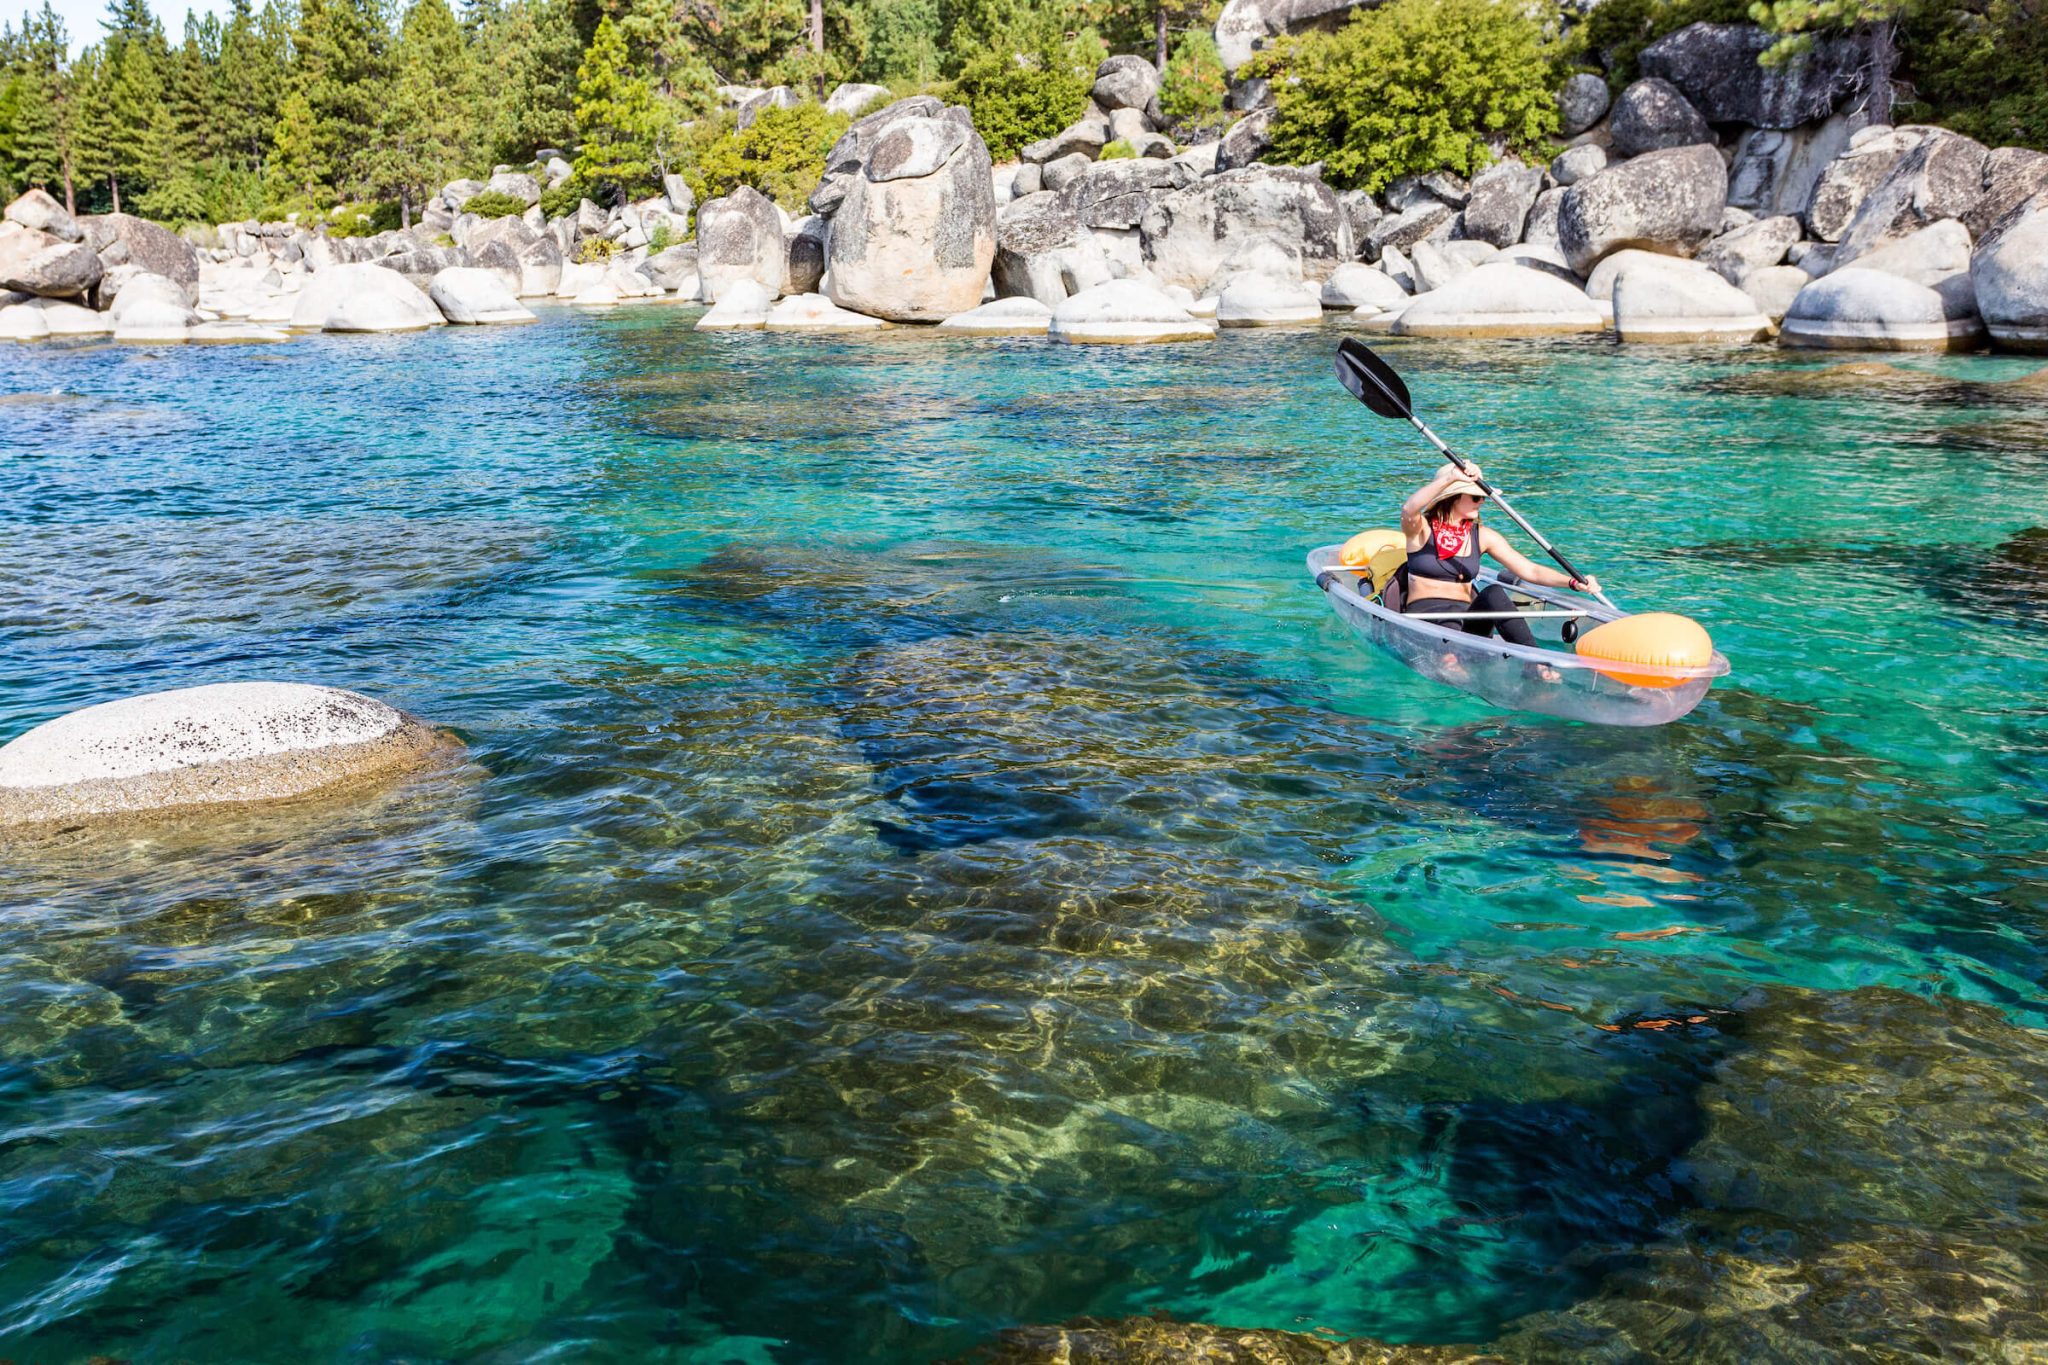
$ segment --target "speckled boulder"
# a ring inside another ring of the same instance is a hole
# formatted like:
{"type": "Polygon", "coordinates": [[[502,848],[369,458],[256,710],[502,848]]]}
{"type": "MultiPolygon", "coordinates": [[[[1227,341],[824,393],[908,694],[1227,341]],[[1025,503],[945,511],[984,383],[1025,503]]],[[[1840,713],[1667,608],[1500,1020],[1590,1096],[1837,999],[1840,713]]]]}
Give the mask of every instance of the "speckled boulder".
{"type": "Polygon", "coordinates": [[[828,292],[834,304],[866,315],[902,322],[937,322],[980,304],[996,251],[996,219],[991,162],[987,146],[968,119],[912,116],[899,118],[881,130],[833,215],[829,246],[828,292]]]}
{"type": "Polygon", "coordinates": [[[62,821],[185,807],[278,800],[420,767],[448,748],[451,742],[414,717],[358,693],[308,684],[252,682],[209,685],[139,696],[82,709],[38,726],[0,748],[0,826],[62,821]]]}
{"type": "Polygon", "coordinates": [[[1608,121],[1614,152],[1625,158],[1656,150],[1687,146],[1713,141],[1707,122],[1677,88],[1663,79],[1645,78],[1630,84],[1616,101],[1608,121]]]}
{"type": "Polygon", "coordinates": [[[1561,202],[1558,227],[1560,244],[1574,271],[1585,275],[1601,257],[1631,247],[1689,256],[1720,229],[1728,186],[1727,167],[1713,144],[1699,144],[1648,153],[1614,166],[1568,188],[1561,202]]]}
{"type": "Polygon", "coordinates": [[[706,202],[698,211],[698,263],[705,300],[717,302],[739,281],[753,281],[775,296],[782,293],[787,282],[788,249],[780,217],[773,202],[749,186],[739,186],[729,195],[706,202]]]}

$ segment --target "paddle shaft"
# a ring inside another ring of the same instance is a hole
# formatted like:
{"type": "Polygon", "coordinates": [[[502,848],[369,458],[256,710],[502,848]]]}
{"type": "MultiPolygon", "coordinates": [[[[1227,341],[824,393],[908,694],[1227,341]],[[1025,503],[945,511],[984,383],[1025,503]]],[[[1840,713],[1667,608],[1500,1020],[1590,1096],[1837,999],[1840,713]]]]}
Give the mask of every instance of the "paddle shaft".
{"type": "MultiPolygon", "coordinates": [[[[1475,481],[1500,508],[1576,581],[1586,577],[1550,542],[1519,514],[1501,494],[1482,477],[1475,477],[1475,481]]],[[[1457,467],[1469,475],[1473,472],[1466,460],[1442,441],[1410,408],[1405,414],[1413,426],[1457,467]]],[[[1604,605],[1617,612],[1622,611],[1605,593],[1597,590],[1591,594],[1604,605]]]]}
{"type": "Polygon", "coordinates": [[[1542,611],[1525,611],[1450,613],[1401,613],[1404,619],[1423,621],[1457,620],[1462,621],[1555,618],[1581,618],[1590,614],[1584,611],[1562,610],[1546,610],[1542,611]]]}

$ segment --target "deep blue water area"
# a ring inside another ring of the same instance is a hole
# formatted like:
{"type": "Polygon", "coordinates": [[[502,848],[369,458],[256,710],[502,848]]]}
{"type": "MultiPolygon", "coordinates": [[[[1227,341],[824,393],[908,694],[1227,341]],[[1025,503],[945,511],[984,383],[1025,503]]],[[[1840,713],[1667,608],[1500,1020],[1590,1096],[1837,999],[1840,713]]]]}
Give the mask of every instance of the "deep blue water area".
{"type": "Polygon", "coordinates": [[[452,730],[467,762],[346,800],[14,842],[0,865],[0,1354],[26,1361],[925,1361],[961,1354],[1011,1325],[1134,1313],[1577,1359],[1622,1339],[1655,1359],[1886,1350],[1967,1357],[2045,1335],[2048,1001],[2048,390],[2020,357],[1903,358],[1896,373],[1822,373],[1832,358],[1561,343],[1386,343],[1430,420],[1622,603],[1703,621],[1735,670],[1688,719],[1654,731],[1604,729],[1494,711],[1360,647],[1305,578],[1305,551],[1391,519],[1437,462],[1411,432],[1369,417],[1331,378],[1336,328],[1226,333],[1211,345],[1091,349],[902,332],[853,339],[692,333],[689,312],[652,307],[495,328],[233,348],[0,346],[0,739],[89,703],[196,683],[276,677],[357,688],[452,730]]]}

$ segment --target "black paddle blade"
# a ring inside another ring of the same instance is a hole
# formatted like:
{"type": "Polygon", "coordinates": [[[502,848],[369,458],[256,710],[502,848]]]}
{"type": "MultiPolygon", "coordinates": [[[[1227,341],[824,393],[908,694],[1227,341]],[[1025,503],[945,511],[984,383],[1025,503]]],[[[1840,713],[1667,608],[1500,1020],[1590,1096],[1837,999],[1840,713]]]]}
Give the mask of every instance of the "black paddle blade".
{"type": "Polygon", "coordinates": [[[1405,383],[1389,365],[1361,341],[1347,337],[1340,342],[1336,362],[1337,376],[1344,387],[1376,414],[1388,418],[1409,419],[1412,414],[1412,403],[1405,383]]]}

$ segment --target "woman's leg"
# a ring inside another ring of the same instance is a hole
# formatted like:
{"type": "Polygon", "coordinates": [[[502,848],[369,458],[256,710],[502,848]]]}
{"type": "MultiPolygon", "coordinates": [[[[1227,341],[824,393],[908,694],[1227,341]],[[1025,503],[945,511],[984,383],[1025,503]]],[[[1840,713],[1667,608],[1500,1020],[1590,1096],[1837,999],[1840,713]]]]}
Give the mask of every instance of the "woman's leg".
{"type": "MultiPolygon", "coordinates": [[[[1468,633],[1489,637],[1497,631],[1501,637],[1513,644],[1535,648],[1536,641],[1528,622],[1515,618],[1498,620],[1481,620],[1465,623],[1462,628],[1468,633]]],[[[1513,612],[1517,610],[1511,595],[1505,587],[1496,584],[1487,587],[1477,595],[1471,610],[1478,612],[1513,612]]]]}

